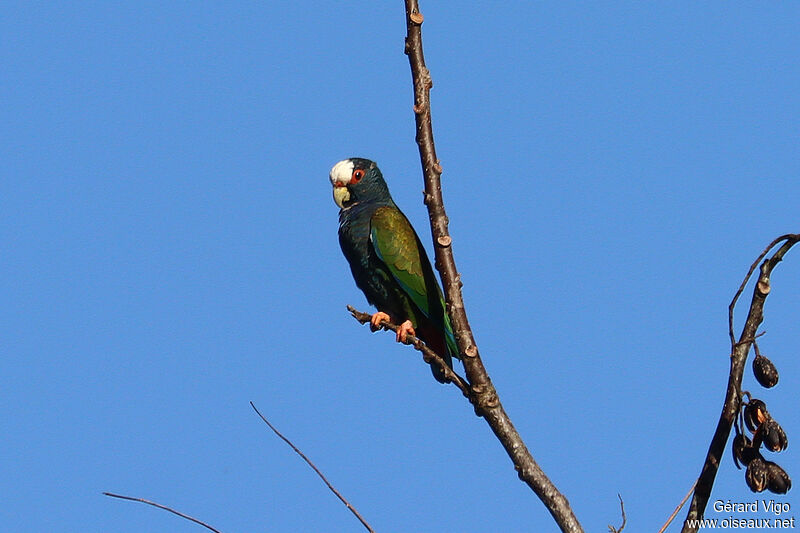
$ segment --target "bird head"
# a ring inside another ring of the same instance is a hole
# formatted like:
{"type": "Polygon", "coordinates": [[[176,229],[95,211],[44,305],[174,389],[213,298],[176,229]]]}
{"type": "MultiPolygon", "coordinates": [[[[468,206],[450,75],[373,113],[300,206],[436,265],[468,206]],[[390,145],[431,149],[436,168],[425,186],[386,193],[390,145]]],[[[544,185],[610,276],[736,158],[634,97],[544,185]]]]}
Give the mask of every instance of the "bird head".
{"type": "Polygon", "coordinates": [[[330,172],[330,180],[333,187],[333,197],[336,204],[342,209],[346,209],[360,202],[391,201],[391,197],[389,193],[388,188],[376,163],[367,159],[359,158],[349,158],[335,164],[330,172]]]}

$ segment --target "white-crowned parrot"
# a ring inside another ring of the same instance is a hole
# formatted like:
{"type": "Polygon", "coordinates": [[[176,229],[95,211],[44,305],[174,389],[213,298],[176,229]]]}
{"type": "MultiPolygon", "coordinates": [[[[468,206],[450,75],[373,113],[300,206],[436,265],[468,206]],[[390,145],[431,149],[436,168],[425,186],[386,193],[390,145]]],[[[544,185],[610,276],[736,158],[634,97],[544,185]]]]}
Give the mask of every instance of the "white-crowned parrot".
{"type": "MultiPolygon", "coordinates": [[[[409,333],[421,339],[452,367],[452,357],[458,358],[459,354],[441,290],[424,248],[413,227],[391,198],[387,185],[375,162],[361,158],[351,158],[336,163],[330,173],[334,200],[339,207],[339,239],[341,248],[349,264],[357,286],[363,291],[369,303],[379,310],[370,318],[373,329],[377,328],[382,320],[386,319],[400,326],[396,337],[401,343],[409,333]]],[[[444,383],[443,373],[434,365],[432,369],[435,379],[444,383]]]]}

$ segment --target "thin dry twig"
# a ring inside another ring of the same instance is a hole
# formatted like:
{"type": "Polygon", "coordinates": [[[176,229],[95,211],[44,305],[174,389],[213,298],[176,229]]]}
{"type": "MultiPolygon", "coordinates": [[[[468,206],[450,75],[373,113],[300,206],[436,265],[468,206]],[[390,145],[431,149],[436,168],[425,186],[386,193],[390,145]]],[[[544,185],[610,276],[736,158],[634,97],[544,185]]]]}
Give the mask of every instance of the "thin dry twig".
{"type": "Polygon", "coordinates": [[[133,497],[106,492],[103,492],[104,495],[114,498],[143,503],[167,511],[185,519],[200,525],[215,533],[221,533],[220,531],[209,525],[197,519],[164,505],[141,498],[133,497]]]}
{"type": "Polygon", "coordinates": [[[448,311],[471,390],[470,399],[477,414],[485,419],[512,461],[519,477],[533,490],[549,511],[562,531],[579,532],[583,530],[565,496],[561,494],[534,459],[504,409],[481,359],[465,310],[461,289],[461,279],[455,264],[452,249],[453,240],[449,234],[447,217],[442,196],[440,176],[443,170],[436,155],[431,118],[430,93],[433,83],[430,73],[425,64],[422,42],[421,26],[424,20],[417,0],[405,0],[407,33],[405,41],[405,52],[409,58],[414,90],[414,110],[416,125],[416,136],[425,183],[424,201],[428,209],[437,267],[442,279],[448,311]]]}
{"type": "Polygon", "coordinates": [[[620,494],[618,494],[621,509],[622,521],[621,525],[617,528],[613,527],[615,526],[608,525],[609,533],[621,533],[626,525],[626,515],[623,501],[620,494]]]}
{"type": "MultiPolygon", "coordinates": [[[[464,396],[469,398],[469,384],[451,368],[447,364],[439,355],[428,347],[424,342],[414,335],[407,334],[405,344],[411,345],[423,354],[423,358],[425,362],[431,365],[435,365],[442,373],[446,381],[452,383],[459,388],[464,396]]],[[[348,304],[347,308],[353,317],[362,324],[370,323],[371,315],[357,310],[348,304]]],[[[383,320],[380,324],[382,329],[395,332],[399,329],[399,326],[387,320],[383,320]]]]}
{"type": "Polygon", "coordinates": [[[251,400],[250,405],[266,425],[281,439],[292,448],[292,450],[304,460],[322,480],[326,485],[339,499],[356,517],[367,530],[374,533],[373,529],[356,509],[328,480],[324,475],[306,455],[274,427],[257,408],[251,400]]]}
{"type": "Polygon", "coordinates": [[[748,343],[753,342],[755,345],[755,340],[766,334],[766,330],[762,330],[761,332],[757,334],[753,337],[742,339],[736,342],[735,346],[734,347],[739,345],[740,344],[748,343]]]}
{"type": "Polygon", "coordinates": [[[697,481],[695,480],[687,493],[678,505],[674,510],[665,523],[657,533],[663,533],[671,523],[680,511],[683,506],[692,494],[695,488],[697,481]]]}
{"type": "Polygon", "coordinates": [[[697,480],[689,510],[682,529],[682,533],[693,533],[698,530],[697,521],[703,517],[727,441],[739,410],[742,395],[741,386],[747,359],[751,345],[757,337],[756,333],[764,318],[763,314],[765,301],[770,291],[770,277],[773,270],[791,248],[800,241],[800,234],[786,234],[773,240],[753,263],[729,306],[729,333],[731,341],[730,371],[723,408],[700,474],[697,480]],[[748,315],[738,342],[733,334],[733,310],[749,279],[761,261],[759,277],[755,285],[748,315]],[[780,248],[768,259],[764,259],[771,250],[782,241],[780,248]]]}

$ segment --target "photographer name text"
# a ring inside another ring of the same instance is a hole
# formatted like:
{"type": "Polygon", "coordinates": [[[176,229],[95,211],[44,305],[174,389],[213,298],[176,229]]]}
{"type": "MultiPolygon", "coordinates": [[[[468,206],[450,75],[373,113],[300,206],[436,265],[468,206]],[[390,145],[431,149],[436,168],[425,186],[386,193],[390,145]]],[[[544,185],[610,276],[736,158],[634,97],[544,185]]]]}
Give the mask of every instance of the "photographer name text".
{"type": "Polygon", "coordinates": [[[713,504],[713,508],[715,512],[755,513],[760,512],[773,514],[779,516],[790,511],[792,506],[787,502],[777,502],[773,500],[760,499],[747,502],[734,502],[730,500],[715,500],[713,504]]]}

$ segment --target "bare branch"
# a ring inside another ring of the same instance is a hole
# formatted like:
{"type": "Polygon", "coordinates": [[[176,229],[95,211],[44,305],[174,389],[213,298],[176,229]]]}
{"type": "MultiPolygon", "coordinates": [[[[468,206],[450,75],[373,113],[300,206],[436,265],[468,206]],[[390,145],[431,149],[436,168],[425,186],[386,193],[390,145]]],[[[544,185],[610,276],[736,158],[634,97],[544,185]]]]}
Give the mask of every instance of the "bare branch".
{"type": "Polygon", "coordinates": [[[620,495],[618,493],[618,499],[619,497],[622,518],[622,522],[618,529],[608,524],[609,533],[621,533],[626,525],[626,515],[623,501],[620,495]]]}
{"type": "Polygon", "coordinates": [[[665,523],[657,533],[663,533],[671,523],[680,511],[683,506],[692,494],[695,488],[697,481],[694,481],[692,485],[687,493],[669,517],[665,523]]]}
{"type": "MultiPolygon", "coordinates": [[[[423,358],[425,362],[439,369],[447,382],[451,382],[460,389],[463,395],[469,399],[470,395],[469,384],[451,368],[447,364],[439,355],[428,347],[424,342],[414,335],[407,334],[405,344],[411,345],[423,354],[423,358]]],[[[370,323],[371,314],[357,310],[348,304],[347,308],[354,318],[362,324],[370,323]]],[[[397,332],[399,326],[389,321],[383,320],[380,324],[383,330],[397,332]]]]}
{"type": "Polygon", "coordinates": [[[786,240],[790,240],[797,235],[787,234],[774,239],[754,261],[739,287],[729,306],[729,336],[732,344],[736,344],[734,328],[734,309],[738,299],[746,286],[751,276],[758,264],[777,243],[786,240]]]}
{"type": "Polygon", "coordinates": [[[362,516],[342,495],[327,479],[308,457],[287,438],[276,429],[261,413],[251,400],[250,405],[258,415],[276,435],[291,447],[295,453],[299,455],[314,471],[322,480],[327,486],[356,517],[369,532],[374,533],[374,531],[362,516]]]}
{"type": "Polygon", "coordinates": [[[448,221],[443,202],[440,178],[442,168],[436,154],[433,136],[430,101],[430,90],[434,84],[424,61],[421,31],[423,19],[417,0],[405,0],[407,32],[405,43],[405,51],[409,58],[414,90],[414,111],[416,123],[416,139],[419,149],[425,184],[425,201],[428,211],[435,252],[436,266],[442,279],[449,314],[472,393],[470,397],[477,414],[485,419],[511,459],[519,476],[538,496],[563,531],[575,532],[583,531],[565,496],[561,494],[535,461],[505,411],[480,357],[478,349],[468,321],[461,292],[461,280],[454,261],[452,249],[452,240],[448,230],[448,221]]]}
{"type": "Polygon", "coordinates": [[[729,326],[731,342],[730,370],[724,405],[703,466],[697,481],[689,511],[682,532],[687,533],[697,531],[697,526],[690,527],[688,521],[702,518],[707,505],[724,450],[740,406],[742,392],[741,387],[745,365],[751,345],[757,337],[757,330],[763,320],[763,311],[766,298],[770,291],[770,274],[783,257],[800,239],[800,234],[788,234],[777,238],[758,256],[736,293],[729,307],[729,326]],[[761,263],[759,278],[755,286],[748,315],[738,342],[732,333],[733,325],[733,310],[746,284],[759,262],[780,242],[784,242],[773,256],[761,263]]]}
{"type": "Polygon", "coordinates": [[[141,498],[133,497],[106,492],[103,492],[104,495],[114,498],[144,503],[169,512],[200,525],[215,533],[221,533],[220,531],[209,525],[197,519],[173,509],[167,506],[141,498]]]}

